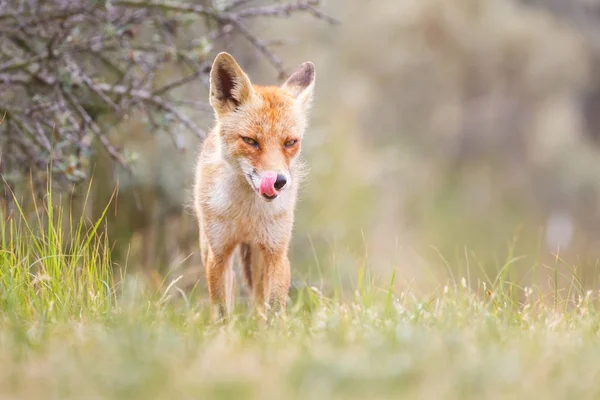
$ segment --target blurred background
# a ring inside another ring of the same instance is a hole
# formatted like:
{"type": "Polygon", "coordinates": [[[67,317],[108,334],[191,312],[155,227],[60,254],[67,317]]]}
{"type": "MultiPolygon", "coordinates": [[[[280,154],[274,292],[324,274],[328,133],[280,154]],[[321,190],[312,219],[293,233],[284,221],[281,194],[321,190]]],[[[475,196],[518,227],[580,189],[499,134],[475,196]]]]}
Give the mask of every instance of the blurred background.
{"type": "MultiPolygon", "coordinates": [[[[369,3],[358,0],[332,0],[308,3],[340,22],[332,25],[325,18],[305,13],[254,18],[247,26],[262,39],[290,73],[301,61],[314,61],[317,72],[315,101],[302,151],[310,172],[301,191],[290,257],[295,280],[323,287],[352,283],[363,268],[374,278],[386,283],[396,270],[396,286],[430,290],[452,279],[493,281],[499,273],[506,274],[518,285],[538,284],[546,290],[572,285],[575,275],[582,288],[593,289],[597,282],[600,239],[600,0],[381,0],[369,3]]],[[[98,145],[87,166],[93,179],[85,211],[92,221],[100,216],[118,183],[118,193],[106,216],[115,262],[131,271],[141,270],[172,279],[183,276],[180,286],[204,285],[196,221],[188,206],[199,136],[184,127],[178,130],[179,150],[170,135],[152,130],[141,110],[117,121],[100,115],[97,121],[112,144],[131,157],[132,176],[98,145]]],[[[277,66],[246,37],[233,33],[212,39],[204,54],[207,63],[220,51],[229,51],[257,84],[281,83],[277,66]]],[[[175,89],[173,98],[207,104],[206,75],[175,89]]],[[[196,3],[220,9],[235,5],[234,10],[283,4],[276,2],[222,0],[196,3]]],[[[188,117],[202,130],[210,130],[214,117],[209,107],[186,108],[188,117]]],[[[152,78],[153,88],[183,74],[176,62],[164,64],[152,78]]],[[[205,36],[202,20],[177,38],[184,45],[205,36]]],[[[87,184],[79,184],[79,190],[87,191],[87,184]]]]}

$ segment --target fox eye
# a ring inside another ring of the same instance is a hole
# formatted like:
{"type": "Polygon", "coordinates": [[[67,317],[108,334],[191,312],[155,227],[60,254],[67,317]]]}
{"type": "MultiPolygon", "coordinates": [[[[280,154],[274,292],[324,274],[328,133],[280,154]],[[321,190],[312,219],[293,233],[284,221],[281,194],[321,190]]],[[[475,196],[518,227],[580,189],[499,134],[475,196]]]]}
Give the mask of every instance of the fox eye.
{"type": "Polygon", "coordinates": [[[289,148],[295,145],[298,141],[297,139],[292,139],[285,142],[284,145],[285,148],[289,148]]]}
{"type": "Polygon", "coordinates": [[[247,144],[256,148],[259,148],[259,145],[257,141],[249,137],[241,136],[242,140],[247,144]]]}

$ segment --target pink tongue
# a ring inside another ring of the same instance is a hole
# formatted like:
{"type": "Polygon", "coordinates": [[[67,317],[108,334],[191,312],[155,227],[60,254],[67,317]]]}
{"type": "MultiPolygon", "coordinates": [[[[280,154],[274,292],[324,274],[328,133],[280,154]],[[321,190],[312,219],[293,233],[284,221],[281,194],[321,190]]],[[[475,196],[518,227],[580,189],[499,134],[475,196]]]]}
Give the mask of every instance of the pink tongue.
{"type": "Polygon", "coordinates": [[[274,172],[266,172],[262,177],[260,185],[259,191],[261,195],[273,196],[278,194],[279,192],[275,189],[274,185],[278,175],[274,172]]]}

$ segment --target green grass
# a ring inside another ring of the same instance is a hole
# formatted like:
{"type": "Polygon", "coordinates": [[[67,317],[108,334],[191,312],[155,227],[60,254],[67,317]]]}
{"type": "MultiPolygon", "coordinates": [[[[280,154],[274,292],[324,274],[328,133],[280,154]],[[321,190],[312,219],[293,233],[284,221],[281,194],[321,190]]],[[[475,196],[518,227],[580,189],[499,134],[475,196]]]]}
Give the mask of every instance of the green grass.
{"type": "Polygon", "coordinates": [[[338,287],[331,298],[308,288],[295,293],[286,320],[265,328],[241,306],[232,321],[222,326],[209,323],[207,303],[201,293],[179,293],[174,283],[167,291],[152,292],[141,280],[126,276],[113,276],[106,239],[98,224],[88,224],[70,216],[67,230],[58,227],[63,211],[40,206],[33,223],[25,223],[23,218],[0,217],[0,399],[234,399],[355,398],[484,399],[508,398],[573,399],[600,399],[600,353],[598,293],[573,290],[562,296],[558,289],[544,297],[538,287],[520,288],[508,281],[507,266],[488,282],[469,282],[459,276],[427,297],[408,291],[395,291],[394,279],[400,279],[401,269],[394,272],[391,283],[375,285],[367,270],[357,271],[356,287],[345,291],[338,287]]]}

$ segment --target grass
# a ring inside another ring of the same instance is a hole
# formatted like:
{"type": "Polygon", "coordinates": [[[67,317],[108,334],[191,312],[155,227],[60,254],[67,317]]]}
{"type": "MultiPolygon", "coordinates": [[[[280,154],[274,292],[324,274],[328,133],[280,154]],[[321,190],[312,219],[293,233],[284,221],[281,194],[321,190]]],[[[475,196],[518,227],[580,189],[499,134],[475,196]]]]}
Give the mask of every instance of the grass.
{"type": "Polygon", "coordinates": [[[21,218],[0,217],[0,399],[227,399],[362,398],[479,399],[521,398],[560,399],[564,398],[591,399],[600,398],[600,342],[597,292],[570,291],[563,299],[558,289],[545,298],[537,287],[520,288],[508,281],[507,267],[489,282],[472,284],[461,277],[428,296],[393,289],[401,271],[394,271],[392,281],[378,287],[364,270],[357,273],[356,286],[349,291],[336,290],[337,296],[329,297],[307,288],[295,293],[286,320],[269,327],[262,326],[240,305],[235,317],[226,325],[210,324],[205,300],[197,294],[179,293],[172,284],[169,291],[152,291],[132,276],[114,276],[105,236],[97,224],[87,224],[70,216],[66,232],[56,222],[63,217],[61,209],[39,207],[34,225],[21,218]]]}

